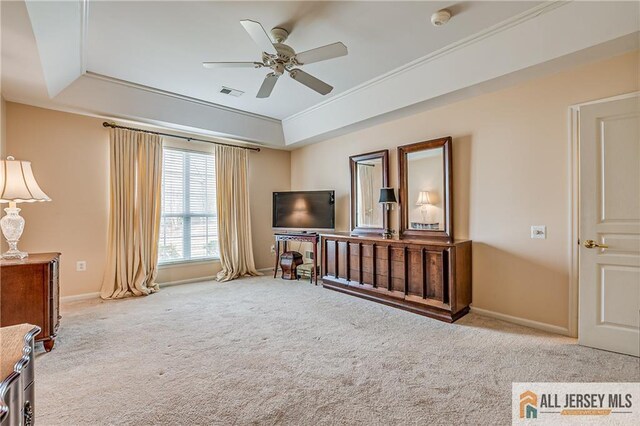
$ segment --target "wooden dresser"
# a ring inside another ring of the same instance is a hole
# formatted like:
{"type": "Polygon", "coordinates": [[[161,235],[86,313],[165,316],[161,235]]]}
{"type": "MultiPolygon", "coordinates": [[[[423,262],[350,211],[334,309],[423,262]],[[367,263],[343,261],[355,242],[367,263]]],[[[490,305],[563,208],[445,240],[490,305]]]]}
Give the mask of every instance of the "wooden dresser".
{"type": "Polygon", "coordinates": [[[41,331],[39,327],[29,324],[22,324],[13,326],[0,328],[0,426],[30,426],[34,424],[35,416],[34,356],[34,336],[41,331]]]}
{"type": "Polygon", "coordinates": [[[468,313],[471,300],[471,240],[450,242],[413,239],[386,239],[374,236],[351,236],[347,233],[321,234],[322,259],[322,279],[324,287],[385,304],[448,322],[453,322],[468,313]]]}
{"type": "Polygon", "coordinates": [[[35,324],[42,330],[36,337],[36,341],[42,341],[47,352],[53,348],[60,318],[59,311],[59,273],[60,253],[44,253],[40,254],[31,254],[25,259],[0,260],[0,327],[26,323],[35,324]]]}

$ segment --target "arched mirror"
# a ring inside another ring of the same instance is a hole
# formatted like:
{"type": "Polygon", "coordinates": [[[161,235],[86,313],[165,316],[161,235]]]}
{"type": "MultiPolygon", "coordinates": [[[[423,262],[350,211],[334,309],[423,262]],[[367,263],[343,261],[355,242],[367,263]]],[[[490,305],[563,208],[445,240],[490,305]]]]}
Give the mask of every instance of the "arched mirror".
{"type": "Polygon", "coordinates": [[[383,150],[350,157],[351,187],[351,229],[353,235],[381,233],[387,228],[388,218],[388,211],[379,203],[380,189],[388,186],[388,150],[383,150]]]}
{"type": "Polygon", "coordinates": [[[451,241],[453,237],[452,192],[452,164],[451,137],[437,139],[398,147],[399,174],[401,215],[401,235],[405,237],[441,239],[451,241]]]}

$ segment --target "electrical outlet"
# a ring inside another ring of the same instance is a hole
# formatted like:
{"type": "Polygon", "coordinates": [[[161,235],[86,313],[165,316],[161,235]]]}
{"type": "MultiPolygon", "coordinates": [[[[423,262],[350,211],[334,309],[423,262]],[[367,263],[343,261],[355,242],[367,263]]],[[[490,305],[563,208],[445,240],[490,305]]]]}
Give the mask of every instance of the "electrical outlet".
{"type": "Polygon", "coordinates": [[[542,225],[535,225],[531,226],[531,239],[546,239],[546,226],[542,225]]]}
{"type": "Polygon", "coordinates": [[[86,271],[87,267],[87,265],[86,261],[77,261],[76,264],[76,271],[81,272],[82,272],[86,271]]]}
{"type": "Polygon", "coordinates": [[[271,245],[270,250],[272,254],[275,254],[275,245],[271,245]]]}

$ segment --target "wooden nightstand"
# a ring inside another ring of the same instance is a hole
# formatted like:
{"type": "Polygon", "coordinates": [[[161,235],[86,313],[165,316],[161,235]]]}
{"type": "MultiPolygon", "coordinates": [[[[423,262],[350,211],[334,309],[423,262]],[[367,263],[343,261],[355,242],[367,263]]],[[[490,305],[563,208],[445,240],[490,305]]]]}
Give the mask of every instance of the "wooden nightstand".
{"type": "Polygon", "coordinates": [[[47,352],[52,351],[59,324],[59,275],[60,253],[44,253],[40,254],[30,254],[26,259],[0,259],[0,326],[3,327],[25,323],[34,324],[41,328],[41,332],[36,336],[36,341],[42,341],[47,352]]]}

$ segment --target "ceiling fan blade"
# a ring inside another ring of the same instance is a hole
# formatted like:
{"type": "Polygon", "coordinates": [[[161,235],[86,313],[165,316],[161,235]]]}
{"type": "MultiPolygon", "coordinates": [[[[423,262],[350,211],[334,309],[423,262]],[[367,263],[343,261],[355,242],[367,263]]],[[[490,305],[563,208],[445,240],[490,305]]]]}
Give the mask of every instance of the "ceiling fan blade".
{"type": "Polygon", "coordinates": [[[271,54],[277,54],[277,51],[273,45],[271,39],[264,29],[261,24],[255,21],[249,20],[241,20],[240,22],[245,29],[253,40],[260,48],[264,52],[271,54]]]}
{"type": "Polygon", "coordinates": [[[331,44],[306,51],[297,54],[296,57],[297,62],[302,65],[326,60],[347,55],[348,53],[347,47],[342,42],[338,42],[331,44]]]}
{"type": "Polygon", "coordinates": [[[279,76],[273,73],[269,73],[265,78],[257,94],[256,98],[265,98],[269,97],[276,83],[279,76]]]}
{"type": "Polygon", "coordinates": [[[258,68],[264,65],[258,62],[203,62],[203,67],[206,68],[258,68]]]}
{"type": "Polygon", "coordinates": [[[299,69],[294,69],[290,71],[290,76],[295,80],[317,92],[323,95],[330,93],[333,89],[333,87],[311,75],[299,69]]]}

